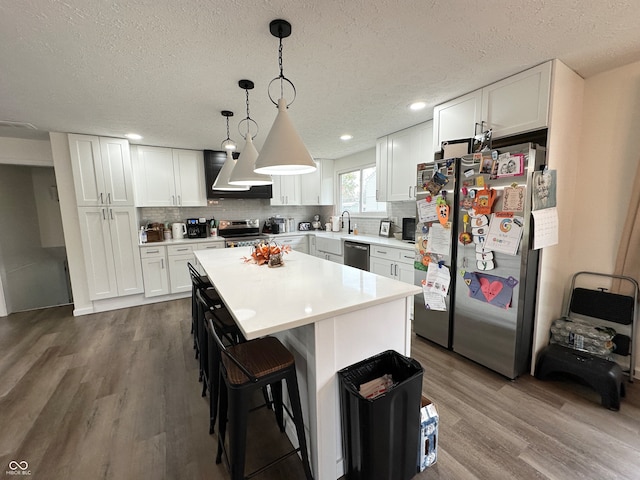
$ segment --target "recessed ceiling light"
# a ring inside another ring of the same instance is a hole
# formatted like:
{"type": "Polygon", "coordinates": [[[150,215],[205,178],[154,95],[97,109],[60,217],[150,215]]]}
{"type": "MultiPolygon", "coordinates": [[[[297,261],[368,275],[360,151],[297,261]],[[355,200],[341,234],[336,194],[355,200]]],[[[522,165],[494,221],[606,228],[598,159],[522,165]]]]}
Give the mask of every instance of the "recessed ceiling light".
{"type": "Polygon", "coordinates": [[[341,136],[340,139],[344,141],[347,141],[353,138],[353,136],[349,134],[345,134],[341,136]]]}
{"type": "Polygon", "coordinates": [[[410,109],[415,111],[423,109],[426,107],[426,103],[421,101],[417,102],[415,102],[410,105],[409,107],[410,109]]]}
{"type": "Polygon", "coordinates": [[[129,134],[125,134],[125,137],[131,140],[141,140],[143,137],[141,135],[134,133],[127,133],[129,134]]]}

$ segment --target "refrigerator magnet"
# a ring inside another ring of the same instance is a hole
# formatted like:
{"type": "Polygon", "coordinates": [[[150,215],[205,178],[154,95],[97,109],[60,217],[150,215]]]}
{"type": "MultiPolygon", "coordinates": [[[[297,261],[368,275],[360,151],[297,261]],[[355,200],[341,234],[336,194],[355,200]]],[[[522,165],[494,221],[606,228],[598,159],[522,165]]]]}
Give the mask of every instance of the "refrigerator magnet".
{"type": "Polygon", "coordinates": [[[478,260],[476,265],[477,265],[478,270],[485,271],[493,270],[495,267],[494,262],[491,260],[478,260]]]}

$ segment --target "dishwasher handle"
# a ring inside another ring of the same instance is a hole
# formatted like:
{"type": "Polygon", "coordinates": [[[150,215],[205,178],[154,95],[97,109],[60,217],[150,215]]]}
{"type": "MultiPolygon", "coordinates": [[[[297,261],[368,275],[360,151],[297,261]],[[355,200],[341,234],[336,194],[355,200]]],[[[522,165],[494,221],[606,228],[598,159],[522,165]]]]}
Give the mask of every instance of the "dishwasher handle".
{"type": "Polygon", "coordinates": [[[349,248],[353,248],[361,250],[368,251],[370,247],[357,244],[345,242],[345,247],[349,248]]]}

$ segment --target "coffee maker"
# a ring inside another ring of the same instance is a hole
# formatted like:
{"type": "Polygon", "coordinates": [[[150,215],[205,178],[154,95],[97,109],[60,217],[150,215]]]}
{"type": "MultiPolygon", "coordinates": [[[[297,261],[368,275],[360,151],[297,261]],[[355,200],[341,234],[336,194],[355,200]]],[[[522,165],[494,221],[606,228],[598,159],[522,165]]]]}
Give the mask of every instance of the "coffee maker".
{"type": "Polygon", "coordinates": [[[187,238],[206,238],[208,235],[208,223],[206,218],[190,218],[192,219],[187,219],[186,224],[187,238]]]}

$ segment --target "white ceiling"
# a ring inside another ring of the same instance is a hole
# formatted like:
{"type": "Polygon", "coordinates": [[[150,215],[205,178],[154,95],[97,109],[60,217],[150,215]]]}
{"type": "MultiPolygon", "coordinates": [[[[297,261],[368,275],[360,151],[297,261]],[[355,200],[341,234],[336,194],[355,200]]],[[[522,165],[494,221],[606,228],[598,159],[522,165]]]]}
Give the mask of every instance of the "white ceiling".
{"type": "MultiPolygon", "coordinates": [[[[269,33],[268,23],[275,18],[286,18],[293,25],[293,35],[283,40],[283,73],[294,82],[299,95],[289,110],[292,121],[314,157],[337,158],[375,146],[375,138],[432,118],[432,106],[555,57],[585,77],[640,59],[640,2],[636,0],[349,0],[136,0],[115,2],[103,0],[24,0],[0,2],[0,120],[34,123],[43,139],[46,131],[75,132],[120,137],[131,130],[145,136],[137,143],[199,149],[218,149],[226,134],[221,109],[234,110],[230,136],[242,145],[237,123],[246,116],[245,93],[236,83],[246,77],[257,85],[250,93],[250,113],[261,129],[254,143],[259,150],[277,113],[267,94],[268,83],[278,75],[278,40],[269,33]],[[406,109],[413,100],[425,100],[429,108],[417,113],[406,109]],[[355,138],[345,143],[338,137],[347,132],[355,138]]],[[[0,127],[0,135],[33,137],[33,131],[0,127]]]]}

